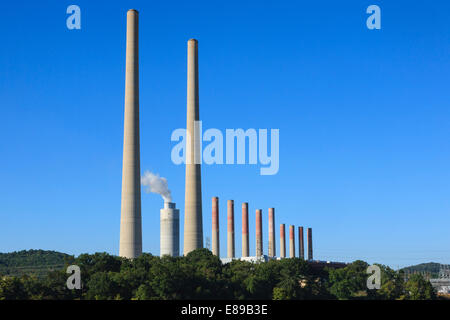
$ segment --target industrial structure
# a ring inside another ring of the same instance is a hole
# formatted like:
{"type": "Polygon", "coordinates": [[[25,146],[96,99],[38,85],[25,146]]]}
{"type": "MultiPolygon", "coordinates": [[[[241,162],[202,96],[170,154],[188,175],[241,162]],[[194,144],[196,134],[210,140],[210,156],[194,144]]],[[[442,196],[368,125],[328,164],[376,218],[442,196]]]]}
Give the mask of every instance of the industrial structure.
{"type": "Polygon", "coordinates": [[[312,228],[308,228],[307,231],[307,242],[308,256],[308,260],[313,260],[313,254],[312,237],[312,228]]]}
{"type": "Polygon", "coordinates": [[[185,168],[186,172],[185,183],[185,208],[184,231],[184,255],[196,249],[203,247],[202,209],[201,180],[201,150],[198,126],[196,124],[199,120],[199,94],[198,61],[198,41],[194,39],[188,40],[187,59],[187,120],[186,131],[187,135],[186,140],[186,161],[185,168]]]}
{"type": "Polygon", "coordinates": [[[135,258],[142,254],[142,238],[141,205],[140,170],[140,151],[139,128],[139,90],[138,35],[138,12],[130,9],[127,14],[126,49],[125,97],[124,124],[123,158],[122,181],[121,208],[120,240],[119,255],[128,258],[135,258]]]}
{"type": "Polygon", "coordinates": [[[450,294],[450,265],[442,265],[441,263],[440,267],[439,276],[438,278],[434,278],[429,280],[433,287],[438,293],[439,294],[446,294],[446,295],[450,294]]]}
{"type": "Polygon", "coordinates": [[[290,258],[295,258],[295,238],[294,229],[294,225],[290,225],[289,232],[289,242],[290,258]]]}
{"type": "Polygon", "coordinates": [[[286,249],[285,232],[285,224],[281,224],[280,227],[280,258],[285,258],[286,256],[286,249]]]}
{"type": "Polygon", "coordinates": [[[242,257],[248,257],[249,255],[249,237],[248,216],[248,203],[246,202],[242,204],[242,257]]]}
{"type": "Polygon", "coordinates": [[[234,258],[235,256],[235,247],[234,226],[234,201],[232,200],[228,200],[227,205],[227,254],[228,258],[234,258]]]}
{"type": "MultiPolygon", "coordinates": [[[[131,9],[127,13],[124,125],[120,239],[120,256],[133,259],[142,254],[141,190],[140,165],[139,110],[139,71],[138,38],[138,11],[131,9]]],[[[187,106],[186,129],[185,198],[183,255],[203,247],[202,202],[201,177],[201,140],[198,123],[199,117],[198,40],[190,39],[187,43],[187,106]]],[[[255,255],[250,257],[249,238],[249,223],[248,202],[243,202],[242,208],[242,260],[258,262],[276,258],[275,208],[268,208],[268,254],[264,255],[262,224],[263,226],[263,210],[258,208],[255,212],[255,255]]],[[[160,255],[180,256],[180,220],[179,211],[170,199],[165,198],[164,206],[160,211],[160,255]]],[[[227,257],[221,260],[227,262],[236,258],[234,200],[227,200],[227,257]]],[[[220,257],[219,220],[219,197],[212,197],[212,253],[220,257]]],[[[297,256],[295,246],[295,225],[289,225],[289,255],[292,259],[297,256]]],[[[280,224],[280,258],[286,258],[285,224],[280,224]]],[[[298,257],[304,258],[303,226],[298,228],[298,257]]],[[[313,260],[312,239],[312,228],[307,228],[307,246],[308,260],[313,260]]]]}
{"type": "Polygon", "coordinates": [[[256,249],[255,256],[259,257],[263,255],[263,243],[262,224],[262,210],[257,208],[255,218],[256,216],[256,249]]]}
{"type": "Polygon", "coordinates": [[[299,249],[299,258],[304,259],[304,241],[303,228],[301,225],[299,228],[298,226],[298,231],[299,249]]]}
{"type": "Polygon", "coordinates": [[[275,233],[275,209],[273,208],[269,208],[269,223],[268,221],[269,229],[269,250],[268,254],[271,258],[276,256],[276,252],[275,233]]]}
{"type": "Polygon", "coordinates": [[[168,255],[171,256],[179,256],[179,211],[176,207],[175,203],[169,202],[164,202],[164,208],[160,210],[160,256],[168,255]]]}
{"type": "Polygon", "coordinates": [[[219,202],[218,197],[213,197],[212,200],[212,253],[217,256],[220,256],[220,250],[219,229],[219,202]]]}
{"type": "MultiPolygon", "coordinates": [[[[242,203],[242,252],[241,257],[236,257],[235,236],[234,205],[234,200],[227,200],[227,254],[226,258],[221,258],[222,263],[226,263],[230,262],[234,259],[253,262],[262,262],[274,259],[281,259],[286,257],[285,224],[280,224],[280,257],[276,258],[275,239],[275,208],[269,208],[268,213],[269,237],[268,254],[266,255],[263,248],[262,217],[262,209],[255,209],[255,256],[250,256],[249,244],[248,203],[246,202],[242,203]]],[[[212,197],[212,253],[220,258],[219,239],[219,197],[212,197]]],[[[299,255],[296,254],[295,237],[295,225],[289,225],[289,258],[299,257],[304,258],[303,247],[303,227],[299,227],[299,255]]],[[[312,229],[308,227],[308,254],[311,258],[307,260],[312,260],[312,229]]]]}

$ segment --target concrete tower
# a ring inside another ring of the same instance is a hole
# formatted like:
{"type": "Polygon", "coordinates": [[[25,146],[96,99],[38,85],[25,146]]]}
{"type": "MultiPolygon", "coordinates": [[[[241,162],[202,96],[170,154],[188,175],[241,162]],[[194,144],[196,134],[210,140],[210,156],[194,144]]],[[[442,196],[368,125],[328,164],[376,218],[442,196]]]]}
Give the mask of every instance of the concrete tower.
{"type": "Polygon", "coordinates": [[[285,233],[285,224],[281,224],[280,227],[280,256],[281,258],[285,258],[286,256],[286,250],[285,233]]]}
{"type": "Polygon", "coordinates": [[[175,203],[169,202],[164,202],[164,208],[160,210],[160,256],[167,255],[177,257],[175,256],[179,256],[179,211],[176,207],[175,203]]]}
{"type": "Polygon", "coordinates": [[[308,260],[313,260],[313,255],[312,238],[312,228],[308,228],[307,231],[307,242],[308,256],[308,260]]]}
{"type": "Polygon", "coordinates": [[[232,200],[228,200],[227,205],[227,257],[230,258],[234,258],[235,256],[235,249],[234,228],[234,201],[232,200]]]}
{"type": "Polygon", "coordinates": [[[141,200],[140,179],[140,150],[139,127],[139,81],[138,58],[138,12],[130,9],[127,13],[126,56],[125,95],[124,130],[123,159],[122,182],[121,215],[120,241],[119,254],[120,256],[128,258],[137,258],[142,252],[141,200]]]}
{"type": "Polygon", "coordinates": [[[290,235],[289,249],[290,251],[290,258],[295,258],[295,236],[294,225],[290,225],[289,231],[290,235]]]}
{"type": "Polygon", "coordinates": [[[303,227],[298,227],[298,231],[299,247],[299,256],[302,260],[303,259],[305,258],[304,253],[304,242],[303,227]]]}
{"type": "Polygon", "coordinates": [[[258,257],[262,256],[263,254],[263,244],[262,225],[262,211],[261,209],[257,209],[256,212],[256,251],[255,256],[258,257]]]}
{"type": "Polygon", "coordinates": [[[219,231],[219,201],[218,197],[213,197],[212,200],[212,253],[217,256],[220,257],[220,252],[219,231]]]}
{"type": "Polygon", "coordinates": [[[276,256],[276,252],[275,233],[275,209],[273,208],[269,208],[269,251],[268,255],[272,257],[274,257],[276,256]]]}
{"type": "Polygon", "coordinates": [[[199,89],[198,85],[199,81],[198,76],[198,42],[194,39],[188,40],[187,77],[187,136],[191,138],[187,140],[186,165],[185,196],[184,243],[184,255],[196,249],[203,247],[202,209],[201,182],[201,170],[200,159],[201,153],[199,140],[200,140],[198,129],[196,130],[195,122],[199,120],[199,89]]]}
{"type": "Polygon", "coordinates": [[[249,255],[249,237],[248,216],[248,203],[242,203],[242,257],[248,257],[249,255]]]}

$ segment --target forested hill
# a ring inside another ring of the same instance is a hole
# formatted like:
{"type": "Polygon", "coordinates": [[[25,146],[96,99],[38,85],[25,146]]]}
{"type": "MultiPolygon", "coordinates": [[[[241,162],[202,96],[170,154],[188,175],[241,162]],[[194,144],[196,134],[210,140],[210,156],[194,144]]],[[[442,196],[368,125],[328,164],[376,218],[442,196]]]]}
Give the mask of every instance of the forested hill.
{"type": "Polygon", "coordinates": [[[0,253],[0,274],[8,275],[35,274],[39,276],[45,275],[48,271],[62,268],[67,259],[73,259],[73,257],[67,254],[54,251],[38,250],[23,250],[9,253],[0,253]]]}
{"type": "Polygon", "coordinates": [[[407,267],[403,268],[402,270],[409,273],[417,272],[422,273],[429,273],[435,275],[435,274],[439,274],[440,268],[440,264],[438,263],[431,262],[429,263],[424,263],[407,267]]]}

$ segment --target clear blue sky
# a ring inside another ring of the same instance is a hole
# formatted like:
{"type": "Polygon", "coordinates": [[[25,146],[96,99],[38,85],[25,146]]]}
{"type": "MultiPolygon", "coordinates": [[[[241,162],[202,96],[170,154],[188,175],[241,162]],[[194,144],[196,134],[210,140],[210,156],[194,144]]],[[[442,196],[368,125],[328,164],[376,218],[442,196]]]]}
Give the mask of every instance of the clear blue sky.
{"type": "MultiPolygon", "coordinates": [[[[264,247],[267,251],[267,208],[276,207],[277,240],[280,222],[313,228],[315,259],[349,261],[357,259],[388,264],[394,267],[430,261],[450,263],[450,102],[450,2],[440,1],[244,1],[76,1],[3,2],[0,18],[1,41],[0,62],[0,252],[35,248],[56,250],[74,254],[103,251],[118,255],[123,128],[126,10],[134,7],[140,11],[140,77],[141,171],[150,170],[167,178],[178,208],[184,213],[184,167],[171,164],[171,131],[185,126],[186,106],[186,45],[189,38],[199,39],[200,113],[204,128],[280,128],[280,170],[276,176],[259,176],[259,165],[203,166],[202,175],[205,237],[211,234],[211,197],[220,196],[221,252],[226,254],[226,199],[234,199],[236,204],[237,254],[241,253],[240,204],[248,200],[250,208],[251,253],[254,253],[254,209],[263,208],[264,247]],[[381,30],[367,30],[365,9],[372,4],[381,6],[381,30]],[[72,3],[81,7],[81,30],[67,30],[66,9],[72,3]]],[[[163,204],[159,195],[142,193],[143,251],[159,254],[159,210],[163,204]]]]}

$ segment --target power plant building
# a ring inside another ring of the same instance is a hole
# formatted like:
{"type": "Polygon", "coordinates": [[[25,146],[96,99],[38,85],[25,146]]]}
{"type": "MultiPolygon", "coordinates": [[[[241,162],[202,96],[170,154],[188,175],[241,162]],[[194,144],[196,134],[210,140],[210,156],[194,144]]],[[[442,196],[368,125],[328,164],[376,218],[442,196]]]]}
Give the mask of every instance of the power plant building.
{"type": "Polygon", "coordinates": [[[160,256],[166,255],[175,257],[180,255],[179,254],[179,211],[176,207],[175,203],[169,202],[164,202],[164,208],[160,210],[160,256]]]}
{"type": "MultiPolygon", "coordinates": [[[[119,256],[134,259],[142,254],[141,184],[140,167],[139,104],[139,52],[138,12],[132,9],[127,11],[124,124],[122,181],[120,237],[119,256]]],[[[199,82],[198,59],[198,40],[190,39],[187,43],[187,89],[185,189],[184,231],[183,252],[184,256],[192,251],[203,247],[202,202],[201,175],[201,140],[199,126],[199,82]]],[[[249,238],[249,223],[248,202],[243,202],[242,207],[242,260],[256,262],[268,261],[276,258],[275,208],[268,208],[268,251],[266,256],[263,249],[262,214],[262,209],[255,210],[255,255],[250,257],[249,238]]],[[[165,198],[164,207],[160,211],[160,256],[180,256],[180,220],[179,211],[169,197],[165,198]]],[[[227,258],[221,258],[224,263],[228,262],[236,258],[234,200],[227,200],[227,258]]],[[[219,220],[219,197],[212,197],[212,250],[213,254],[220,257],[219,220]]],[[[286,245],[285,224],[280,224],[280,258],[286,258],[286,245]]],[[[295,258],[295,231],[294,226],[290,224],[289,233],[289,254],[291,258],[295,258]]],[[[312,237],[312,228],[307,228],[307,260],[313,260],[312,237]]],[[[298,227],[298,237],[299,257],[304,259],[303,227],[298,227]]]]}

